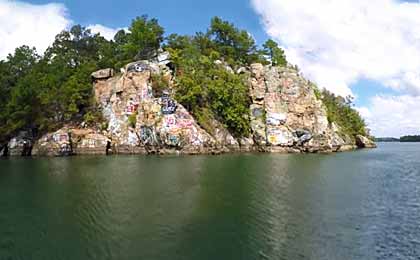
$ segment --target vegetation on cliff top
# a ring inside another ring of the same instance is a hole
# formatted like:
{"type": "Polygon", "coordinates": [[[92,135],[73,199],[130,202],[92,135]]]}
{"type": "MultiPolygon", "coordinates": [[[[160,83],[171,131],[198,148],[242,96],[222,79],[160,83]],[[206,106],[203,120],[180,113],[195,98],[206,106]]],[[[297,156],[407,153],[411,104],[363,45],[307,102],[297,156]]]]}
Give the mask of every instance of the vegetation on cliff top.
{"type": "MultiPolygon", "coordinates": [[[[39,55],[35,49],[25,46],[18,48],[4,60],[0,62],[0,143],[6,141],[21,130],[32,130],[34,135],[56,129],[66,123],[83,122],[94,122],[101,117],[93,102],[90,74],[95,70],[108,67],[117,69],[132,61],[151,58],[161,47],[168,50],[172,55],[176,76],[176,99],[192,112],[202,126],[210,130],[212,120],[216,119],[226,126],[235,136],[246,136],[250,133],[248,88],[244,75],[230,73],[225,69],[228,65],[233,71],[256,62],[284,67],[287,63],[284,53],[274,41],[268,40],[261,50],[247,31],[238,29],[232,24],[217,17],[213,18],[207,31],[197,33],[193,36],[172,34],[165,38],[164,31],[156,19],[149,19],[146,15],[134,19],[128,31],[120,30],[111,41],[78,25],[57,35],[54,42],[43,55],[39,55]]],[[[348,103],[335,96],[324,93],[324,102],[327,106],[330,120],[339,123],[347,133],[352,135],[362,133],[365,126],[361,118],[348,103]]],[[[161,82],[156,82],[158,89],[162,89],[161,82]]]]}
{"type": "Polygon", "coordinates": [[[331,123],[335,122],[341,129],[342,133],[348,135],[353,138],[357,135],[361,135],[366,136],[368,135],[365,122],[357,110],[352,107],[353,101],[351,96],[344,98],[340,96],[337,96],[325,89],[321,93],[321,99],[326,107],[327,111],[327,117],[329,122],[331,123]]]}

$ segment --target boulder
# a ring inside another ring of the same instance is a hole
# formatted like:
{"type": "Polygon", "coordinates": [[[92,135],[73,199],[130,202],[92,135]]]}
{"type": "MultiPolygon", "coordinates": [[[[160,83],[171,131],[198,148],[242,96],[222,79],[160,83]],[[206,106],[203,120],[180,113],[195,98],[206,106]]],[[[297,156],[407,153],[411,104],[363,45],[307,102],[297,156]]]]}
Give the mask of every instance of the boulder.
{"type": "Polygon", "coordinates": [[[240,151],[243,152],[250,152],[255,151],[255,145],[254,140],[250,137],[243,137],[239,139],[238,138],[238,142],[240,147],[240,151]]]}
{"type": "Polygon", "coordinates": [[[92,73],[91,76],[93,79],[98,80],[102,80],[110,78],[114,76],[114,70],[110,68],[105,69],[99,70],[97,71],[92,73]]]}
{"type": "Polygon", "coordinates": [[[30,156],[32,151],[33,143],[32,131],[21,131],[18,135],[10,140],[8,144],[6,149],[9,156],[30,156]]]}
{"type": "Polygon", "coordinates": [[[356,138],[356,144],[358,148],[375,148],[377,147],[375,143],[373,141],[366,137],[361,135],[357,135],[356,138]]]}

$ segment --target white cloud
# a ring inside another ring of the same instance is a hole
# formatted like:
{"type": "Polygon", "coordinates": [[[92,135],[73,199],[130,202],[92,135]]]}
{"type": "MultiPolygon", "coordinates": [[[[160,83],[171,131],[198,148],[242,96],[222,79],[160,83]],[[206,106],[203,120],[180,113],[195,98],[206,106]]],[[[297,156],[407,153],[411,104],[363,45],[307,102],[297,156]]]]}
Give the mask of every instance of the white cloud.
{"type": "Polygon", "coordinates": [[[55,3],[43,5],[34,5],[16,1],[0,0],[0,59],[5,58],[9,53],[13,53],[15,48],[23,45],[27,45],[32,47],[36,47],[38,51],[42,53],[53,42],[55,35],[71,24],[71,22],[67,15],[67,10],[64,5],[55,3]]]}
{"type": "Polygon", "coordinates": [[[420,3],[405,3],[395,0],[342,0],[338,1],[324,0],[252,0],[254,8],[261,16],[267,33],[283,45],[290,62],[297,64],[308,77],[320,85],[339,94],[346,95],[351,93],[350,85],[363,78],[380,82],[384,85],[413,96],[420,95],[420,3]]]}
{"type": "Polygon", "coordinates": [[[398,137],[409,134],[419,134],[420,128],[420,119],[418,111],[420,111],[420,96],[401,95],[403,96],[375,96],[371,101],[369,108],[363,107],[358,109],[361,114],[366,120],[369,126],[372,130],[372,134],[379,137],[385,137],[387,136],[398,137]]]}
{"type": "MultiPolygon", "coordinates": [[[[13,53],[15,48],[23,45],[27,45],[31,47],[36,47],[37,51],[42,54],[52,43],[58,33],[65,29],[67,29],[74,24],[69,18],[67,9],[63,4],[53,3],[42,5],[36,5],[14,0],[0,0],[0,60],[6,58],[9,53],[13,53]]],[[[109,28],[99,24],[87,26],[94,32],[99,33],[107,39],[112,39],[118,29],[109,28]]]]}
{"type": "Polygon", "coordinates": [[[95,25],[90,25],[86,27],[89,29],[94,33],[98,33],[102,36],[108,40],[112,40],[118,31],[126,28],[119,28],[115,29],[104,26],[100,24],[93,24],[95,25]]]}

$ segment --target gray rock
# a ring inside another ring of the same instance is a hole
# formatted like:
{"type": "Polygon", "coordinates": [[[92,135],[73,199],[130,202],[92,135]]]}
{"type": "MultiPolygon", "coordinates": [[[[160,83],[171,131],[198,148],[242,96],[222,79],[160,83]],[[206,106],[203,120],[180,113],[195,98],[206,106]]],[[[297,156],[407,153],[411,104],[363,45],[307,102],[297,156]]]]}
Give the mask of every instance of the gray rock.
{"type": "Polygon", "coordinates": [[[107,79],[114,76],[114,70],[110,68],[108,68],[106,69],[99,70],[97,71],[92,73],[91,76],[93,78],[99,80],[107,79]]]}
{"type": "Polygon", "coordinates": [[[21,131],[17,136],[13,138],[9,141],[7,149],[8,153],[7,155],[12,156],[30,156],[32,151],[33,141],[32,132],[30,131],[21,131]]]}
{"type": "Polygon", "coordinates": [[[375,148],[377,147],[375,143],[373,141],[366,137],[361,135],[357,135],[356,138],[356,144],[358,148],[375,148]]]}

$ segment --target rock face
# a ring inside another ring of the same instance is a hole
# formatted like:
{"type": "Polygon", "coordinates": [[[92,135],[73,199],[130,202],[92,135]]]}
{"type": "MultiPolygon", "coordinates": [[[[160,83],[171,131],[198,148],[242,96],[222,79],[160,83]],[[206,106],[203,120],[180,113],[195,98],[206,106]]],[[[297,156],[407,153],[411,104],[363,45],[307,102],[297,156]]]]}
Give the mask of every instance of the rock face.
{"type": "Polygon", "coordinates": [[[71,134],[69,129],[63,128],[53,133],[49,133],[41,137],[35,144],[31,155],[40,156],[62,156],[71,155],[72,151],[71,134]]]}
{"type": "Polygon", "coordinates": [[[371,140],[366,137],[361,135],[357,135],[356,138],[356,144],[358,148],[375,148],[377,147],[375,143],[371,140]]]}
{"type": "Polygon", "coordinates": [[[65,127],[53,133],[48,133],[35,142],[32,152],[32,156],[58,156],[81,155],[104,155],[108,153],[110,142],[106,136],[98,133],[91,129],[80,129],[68,127],[65,127]]]}
{"type": "Polygon", "coordinates": [[[202,129],[184,107],[171,98],[170,87],[159,96],[154,95],[152,87],[152,74],[159,75],[170,79],[171,75],[165,65],[143,61],[127,65],[124,74],[118,77],[105,80],[98,80],[94,87],[96,100],[103,113],[104,118],[108,121],[108,135],[112,141],[111,145],[113,152],[118,154],[145,153],[210,153],[217,152],[217,142],[213,137],[202,129]]]}
{"type": "Polygon", "coordinates": [[[110,146],[111,142],[109,138],[106,136],[91,129],[71,129],[72,151],[73,155],[107,155],[110,151],[110,146]]]}
{"type": "Polygon", "coordinates": [[[252,101],[251,110],[251,125],[255,143],[265,150],[275,152],[275,151],[284,152],[326,152],[339,151],[341,147],[350,144],[349,138],[339,136],[339,126],[329,124],[327,118],[327,113],[322,101],[317,98],[314,91],[314,87],[311,83],[300,76],[297,71],[291,68],[286,68],[263,66],[260,64],[251,64],[250,93],[252,101]]]}

